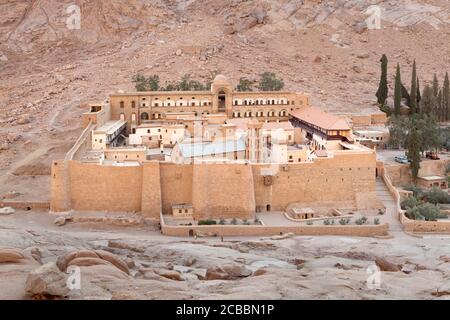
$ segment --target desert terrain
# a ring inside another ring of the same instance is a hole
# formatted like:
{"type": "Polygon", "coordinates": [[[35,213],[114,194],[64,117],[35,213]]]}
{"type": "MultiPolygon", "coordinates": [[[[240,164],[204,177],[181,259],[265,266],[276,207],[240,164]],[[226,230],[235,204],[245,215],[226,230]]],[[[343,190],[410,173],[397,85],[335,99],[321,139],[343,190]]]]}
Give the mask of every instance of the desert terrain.
{"type": "MultiPolygon", "coordinates": [[[[336,113],[366,113],[377,110],[375,94],[379,79],[381,54],[387,54],[389,61],[390,94],[397,61],[401,65],[403,82],[409,87],[412,63],[416,60],[422,87],[431,81],[434,72],[440,80],[450,68],[450,3],[445,0],[344,0],[338,1],[302,0],[229,0],[159,0],[151,1],[129,0],[94,1],[80,0],[0,0],[0,153],[0,200],[49,200],[50,161],[62,158],[76,140],[82,129],[80,120],[88,102],[103,101],[109,93],[119,90],[133,90],[132,76],[138,73],[159,75],[162,82],[176,80],[189,73],[193,79],[206,81],[218,73],[226,74],[236,85],[240,77],[256,80],[263,71],[272,71],[285,80],[286,89],[310,93],[314,105],[336,113]],[[363,22],[371,15],[366,11],[372,4],[380,7],[380,29],[371,29],[363,22]],[[80,29],[68,28],[67,21],[72,13],[65,11],[74,3],[81,8],[80,29]]],[[[0,263],[0,279],[14,279],[1,284],[0,298],[25,298],[25,282],[29,273],[47,262],[53,262],[74,250],[103,250],[114,254],[127,264],[128,273],[106,263],[85,267],[83,291],[75,293],[72,298],[235,298],[321,298],[418,298],[433,299],[449,297],[450,253],[448,237],[430,236],[415,238],[394,230],[392,239],[325,237],[299,237],[284,239],[199,239],[195,242],[179,239],[162,238],[152,225],[140,224],[124,228],[110,225],[100,228],[99,224],[75,224],[59,228],[53,225],[54,217],[44,211],[16,212],[9,216],[0,216],[0,247],[14,248],[16,261],[0,263]],[[379,257],[389,262],[383,275],[380,289],[371,290],[366,287],[367,269],[379,257]],[[210,280],[206,275],[194,278],[184,274],[209,270],[210,280]],[[190,272],[176,271],[177,266],[198,269],[190,272]]]]}

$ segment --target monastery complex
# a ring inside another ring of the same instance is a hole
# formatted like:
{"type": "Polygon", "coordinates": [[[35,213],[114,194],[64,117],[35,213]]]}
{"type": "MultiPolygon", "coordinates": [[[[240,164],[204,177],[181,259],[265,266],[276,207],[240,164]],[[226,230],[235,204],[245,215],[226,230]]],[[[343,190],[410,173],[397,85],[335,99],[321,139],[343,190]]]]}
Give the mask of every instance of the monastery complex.
{"type": "MultiPolygon", "coordinates": [[[[375,146],[363,144],[362,138],[355,135],[348,117],[333,115],[313,106],[307,94],[291,92],[235,92],[225,76],[220,75],[215,78],[210,91],[178,92],[118,92],[110,95],[105,102],[91,105],[82,118],[84,130],[66,158],[53,163],[51,183],[51,210],[55,212],[74,210],[84,211],[135,212],[149,218],[159,219],[163,216],[199,221],[205,219],[254,219],[256,213],[277,211],[284,212],[291,211],[304,218],[313,216],[310,210],[301,215],[301,208],[321,206],[363,209],[379,207],[376,191],[377,164],[375,146]]],[[[385,121],[385,119],[372,119],[371,121],[385,121]]]]}

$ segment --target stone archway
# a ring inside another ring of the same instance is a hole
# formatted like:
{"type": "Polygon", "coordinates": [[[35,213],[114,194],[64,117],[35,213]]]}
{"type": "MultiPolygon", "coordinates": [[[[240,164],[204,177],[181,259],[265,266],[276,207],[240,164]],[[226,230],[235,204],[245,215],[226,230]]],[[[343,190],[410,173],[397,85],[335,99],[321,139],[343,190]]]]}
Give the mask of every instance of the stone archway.
{"type": "Polygon", "coordinates": [[[226,110],[226,94],[224,90],[220,90],[218,94],[218,111],[221,112],[225,112],[226,110]]]}

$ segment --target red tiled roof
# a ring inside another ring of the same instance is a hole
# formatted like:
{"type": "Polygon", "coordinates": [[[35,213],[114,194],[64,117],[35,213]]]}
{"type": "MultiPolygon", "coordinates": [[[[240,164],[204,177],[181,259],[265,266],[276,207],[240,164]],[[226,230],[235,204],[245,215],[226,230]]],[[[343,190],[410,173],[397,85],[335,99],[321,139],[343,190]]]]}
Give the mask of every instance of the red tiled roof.
{"type": "Polygon", "coordinates": [[[350,127],[347,121],[343,118],[333,115],[315,107],[307,107],[300,110],[294,111],[289,114],[294,117],[298,119],[311,124],[327,130],[350,130],[350,127]]]}

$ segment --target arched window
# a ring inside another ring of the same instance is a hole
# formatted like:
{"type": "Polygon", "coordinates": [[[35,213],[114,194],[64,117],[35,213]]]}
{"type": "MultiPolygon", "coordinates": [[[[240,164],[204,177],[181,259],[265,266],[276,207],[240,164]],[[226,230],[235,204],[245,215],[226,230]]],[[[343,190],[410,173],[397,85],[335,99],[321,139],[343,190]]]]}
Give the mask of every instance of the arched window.
{"type": "Polygon", "coordinates": [[[125,115],[126,114],[122,113],[120,115],[120,120],[125,121],[125,115]]]}
{"type": "Polygon", "coordinates": [[[136,114],[134,113],[132,113],[131,118],[131,122],[136,122],[136,114]]]}
{"type": "Polygon", "coordinates": [[[141,120],[149,120],[149,116],[147,112],[143,112],[141,115],[141,120]]]}
{"type": "Polygon", "coordinates": [[[120,101],[120,108],[124,108],[124,101],[120,101]]]}
{"type": "Polygon", "coordinates": [[[135,108],[136,107],[136,103],[137,102],[133,101],[131,103],[132,108],[135,108]]]}

